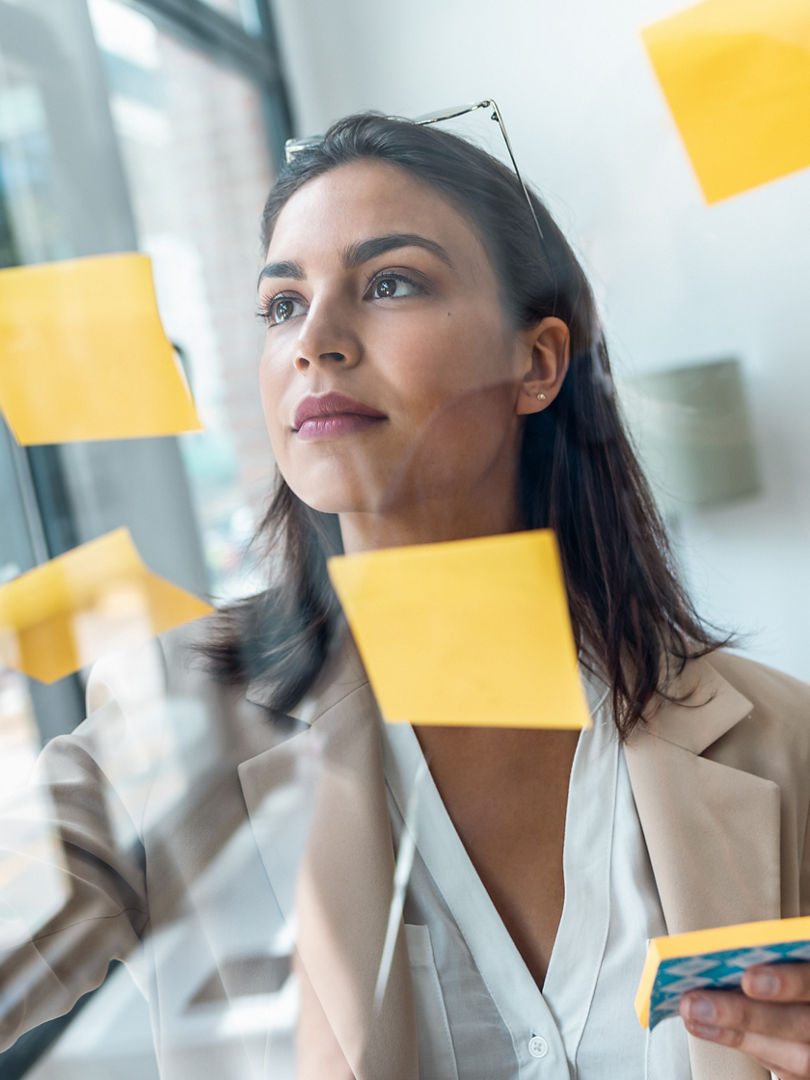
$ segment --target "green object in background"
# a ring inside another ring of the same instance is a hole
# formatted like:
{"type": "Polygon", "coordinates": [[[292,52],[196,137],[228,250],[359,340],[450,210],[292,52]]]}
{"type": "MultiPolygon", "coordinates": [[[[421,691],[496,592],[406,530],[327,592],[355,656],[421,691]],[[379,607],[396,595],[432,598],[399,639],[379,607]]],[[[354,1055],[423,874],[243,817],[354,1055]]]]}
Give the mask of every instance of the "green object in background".
{"type": "Polygon", "coordinates": [[[760,488],[751,420],[745,393],[740,362],[732,358],[678,366],[634,376],[625,386],[624,395],[626,412],[643,464],[664,511],[674,513],[686,506],[708,506],[755,494],[760,488]]]}

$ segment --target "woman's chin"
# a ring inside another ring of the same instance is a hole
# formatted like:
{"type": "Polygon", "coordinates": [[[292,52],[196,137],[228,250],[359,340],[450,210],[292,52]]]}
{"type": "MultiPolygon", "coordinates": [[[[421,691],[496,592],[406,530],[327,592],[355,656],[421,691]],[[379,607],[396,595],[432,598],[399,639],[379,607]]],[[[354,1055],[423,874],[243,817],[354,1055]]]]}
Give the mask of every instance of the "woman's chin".
{"type": "Polygon", "coordinates": [[[343,491],[334,487],[327,490],[313,490],[309,488],[296,488],[290,485],[299,499],[312,509],[325,514],[333,514],[342,515],[375,513],[380,511],[384,500],[371,498],[367,493],[360,494],[355,491],[343,491]]]}

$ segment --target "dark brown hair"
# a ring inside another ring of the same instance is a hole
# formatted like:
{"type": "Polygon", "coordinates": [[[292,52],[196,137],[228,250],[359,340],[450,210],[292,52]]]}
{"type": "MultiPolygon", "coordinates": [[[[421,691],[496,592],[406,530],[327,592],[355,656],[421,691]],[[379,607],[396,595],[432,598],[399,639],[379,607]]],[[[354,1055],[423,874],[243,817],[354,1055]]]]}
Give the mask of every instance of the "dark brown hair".
{"type": "MultiPolygon", "coordinates": [[[[547,316],[557,316],[570,327],[571,365],[560,392],[550,406],[525,420],[520,466],[519,505],[525,529],[552,527],[560,546],[575,639],[584,663],[611,687],[615,721],[623,738],[629,734],[656,691],[663,692],[687,660],[729,642],[715,637],[697,615],[677,577],[664,526],[625,431],[617,405],[607,351],[588,282],[568,243],[537,196],[530,195],[543,235],[542,245],[515,173],[479,148],[445,131],[367,113],[345,118],[331,127],[322,141],[299,154],[282,172],[269,195],[263,214],[262,245],[267,248],[279,213],[290,197],[307,181],[343,164],[370,159],[388,162],[408,171],[452,202],[478,232],[496,272],[506,312],[516,327],[532,325],[547,316]]],[[[284,712],[299,700],[318,676],[342,615],[324,565],[327,557],[342,550],[337,517],[312,510],[280,478],[257,535],[274,570],[268,590],[223,608],[215,618],[214,635],[202,648],[213,674],[230,684],[261,677],[274,708],[284,712]]]]}

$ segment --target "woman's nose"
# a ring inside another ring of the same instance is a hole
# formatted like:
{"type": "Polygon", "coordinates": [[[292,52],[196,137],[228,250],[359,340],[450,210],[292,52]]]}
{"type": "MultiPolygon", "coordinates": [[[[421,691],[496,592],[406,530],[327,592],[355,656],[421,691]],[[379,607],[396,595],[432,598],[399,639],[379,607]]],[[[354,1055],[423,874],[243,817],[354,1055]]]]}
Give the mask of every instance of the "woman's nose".
{"type": "Polygon", "coordinates": [[[360,346],[355,334],[342,321],[338,320],[334,311],[329,312],[312,308],[307,315],[296,343],[294,364],[301,373],[313,364],[322,366],[337,363],[347,367],[357,363],[360,357],[360,346]]]}

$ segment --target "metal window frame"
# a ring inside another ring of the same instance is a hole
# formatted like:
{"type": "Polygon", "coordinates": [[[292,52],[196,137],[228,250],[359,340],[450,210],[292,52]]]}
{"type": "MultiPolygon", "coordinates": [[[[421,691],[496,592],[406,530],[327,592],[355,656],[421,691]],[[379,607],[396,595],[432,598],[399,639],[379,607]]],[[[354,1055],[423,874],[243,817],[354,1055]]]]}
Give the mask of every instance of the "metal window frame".
{"type": "Polygon", "coordinates": [[[233,67],[260,87],[269,144],[276,169],[280,169],[284,162],[284,143],[292,134],[293,122],[270,0],[254,0],[258,18],[259,34],[251,34],[233,19],[200,0],[124,0],[128,5],[153,19],[161,27],[213,59],[233,67]]]}

